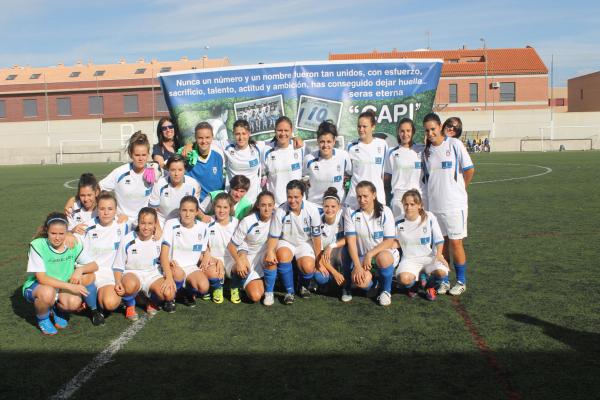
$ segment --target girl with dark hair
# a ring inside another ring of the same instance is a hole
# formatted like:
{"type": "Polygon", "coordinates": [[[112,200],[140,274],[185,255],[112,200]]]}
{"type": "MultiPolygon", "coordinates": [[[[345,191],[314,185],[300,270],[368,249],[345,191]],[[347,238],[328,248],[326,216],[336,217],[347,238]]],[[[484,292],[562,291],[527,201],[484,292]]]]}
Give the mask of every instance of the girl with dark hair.
{"type": "Polygon", "coordinates": [[[153,187],[149,200],[149,206],[156,209],[160,225],[163,226],[166,220],[179,217],[179,207],[181,199],[186,196],[194,196],[197,200],[200,195],[200,185],[193,177],[185,175],[185,159],[180,154],[175,154],[169,158],[166,165],[169,174],[165,177],[161,177],[153,187]]]}
{"type": "MultiPolygon", "coordinates": [[[[413,189],[405,192],[401,200],[404,208],[404,217],[396,222],[396,231],[397,239],[402,250],[402,257],[396,272],[398,282],[406,288],[409,297],[415,297],[417,293],[415,286],[415,282],[422,272],[427,275],[434,274],[436,286],[439,286],[447,275],[449,270],[448,265],[442,254],[442,249],[444,241],[437,219],[432,213],[424,210],[421,196],[419,191],[413,189]]],[[[431,301],[437,298],[436,288],[428,285],[425,280],[426,298],[431,301]]]]}
{"type": "Polygon", "coordinates": [[[292,141],[293,131],[293,126],[289,117],[281,116],[276,122],[275,128],[276,134],[274,140],[267,143],[263,159],[264,167],[264,174],[267,176],[266,189],[275,194],[276,206],[286,202],[286,185],[293,180],[300,180],[302,177],[302,163],[304,156],[304,146],[295,149],[292,141]]]}
{"type": "Polygon", "coordinates": [[[344,178],[351,175],[351,164],[348,154],[345,150],[335,149],[336,140],[338,135],[336,125],[329,121],[324,121],[319,126],[317,132],[317,139],[319,146],[319,150],[305,156],[303,164],[303,176],[307,179],[310,184],[307,196],[308,200],[320,206],[322,205],[324,191],[333,186],[339,193],[344,194],[344,178]]]}
{"type": "Polygon", "coordinates": [[[358,134],[359,138],[348,145],[347,150],[350,158],[352,169],[351,185],[345,201],[345,205],[354,208],[358,207],[356,188],[359,182],[364,181],[370,181],[375,185],[379,202],[385,205],[385,194],[383,180],[383,174],[384,162],[388,149],[387,144],[385,140],[373,136],[376,125],[375,113],[371,110],[367,110],[359,115],[357,126],[358,134]]]}
{"type": "Polygon", "coordinates": [[[159,164],[160,168],[164,168],[168,159],[176,153],[179,147],[179,135],[177,127],[174,121],[169,116],[160,118],[158,122],[157,127],[157,136],[158,142],[152,147],[152,160],[159,164]]]}
{"type": "Polygon", "coordinates": [[[85,251],[80,243],[76,242],[74,247],[69,248],[65,245],[68,223],[66,216],[62,213],[54,212],[48,215],[30,245],[27,268],[28,276],[22,288],[23,295],[28,302],[34,305],[38,326],[44,335],[53,335],[57,333],[57,328],[62,329],[68,326],[67,313],[74,312],[80,308],[82,301],[82,296],[93,298],[94,305],[96,291],[93,285],[93,273],[98,267],[85,251]],[[50,317],[54,319],[54,323],[50,322],[50,317]],[[92,294],[88,286],[92,289],[92,294]]]}
{"type": "Polygon", "coordinates": [[[442,127],[442,131],[445,136],[452,137],[459,139],[462,134],[462,120],[458,117],[451,117],[446,119],[442,127]]]}
{"type": "Polygon", "coordinates": [[[431,113],[425,116],[423,123],[428,142],[423,157],[423,167],[425,187],[428,208],[437,218],[445,241],[443,250],[445,258],[449,261],[451,251],[456,274],[457,283],[450,289],[449,281],[442,282],[438,288],[438,294],[444,294],[448,292],[452,295],[461,295],[466,289],[466,256],[462,240],[467,237],[468,197],[466,190],[474,174],[474,165],[465,147],[460,140],[443,135],[438,114],[431,113]]]}
{"type": "Polygon", "coordinates": [[[343,211],[341,207],[341,201],[336,187],[330,187],[324,192],[322,201],[323,211],[321,218],[321,233],[322,251],[315,275],[315,280],[321,288],[333,279],[338,286],[342,286],[345,281],[344,275],[338,271],[342,267],[341,253],[346,243],[343,233],[343,211]]]}
{"type": "MultiPolygon", "coordinates": [[[[277,272],[275,266],[264,266],[264,259],[270,224],[274,208],[274,195],[267,191],[259,193],[251,213],[240,222],[233,235],[228,245],[228,249],[235,262],[232,272],[232,290],[231,299],[233,303],[240,303],[239,290],[242,286],[248,298],[254,303],[259,302],[265,293],[265,285],[262,279],[265,275],[265,281],[269,279],[274,283],[277,272]]],[[[269,302],[265,296],[265,302],[268,306],[269,302]]],[[[270,292],[272,297],[272,288],[270,292]]]]}
{"type": "Polygon", "coordinates": [[[86,227],[85,222],[90,220],[97,216],[96,207],[96,199],[101,190],[95,177],[92,173],[83,173],[80,177],[73,207],[68,210],[67,215],[69,223],[69,230],[79,234],[84,234],[86,227]]]}
{"type": "Polygon", "coordinates": [[[156,314],[160,303],[173,301],[175,294],[175,286],[173,282],[171,269],[167,268],[160,271],[159,264],[161,245],[160,239],[154,237],[158,224],[158,219],[155,209],[148,207],[144,207],[138,212],[137,229],[129,233],[121,240],[113,266],[116,293],[123,298],[126,307],[125,318],[131,321],[135,321],[139,318],[135,308],[136,297],[140,291],[149,299],[146,306],[146,312],[151,316],[156,314]]]}
{"type": "Polygon", "coordinates": [[[399,145],[391,149],[386,157],[384,169],[385,173],[384,180],[387,192],[392,194],[392,198],[390,204],[392,211],[396,219],[402,218],[403,214],[403,209],[401,200],[404,193],[411,189],[416,189],[422,194],[421,157],[424,147],[423,145],[414,143],[413,139],[415,132],[415,127],[413,121],[408,118],[404,118],[399,121],[397,128],[397,137],[399,145]]]}
{"type": "MultiPolygon", "coordinates": [[[[270,266],[277,265],[277,270],[286,291],[284,299],[284,304],[293,304],[295,291],[294,286],[292,261],[295,256],[300,276],[300,297],[309,297],[310,293],[308,289],[311,280],[314,276],[315,266],[315,261],[321,254],[321,231],[320,226],[321,220],[317,206],[310,202],[303,200],[305,189],[304,184],[298,180],[292,180],[286,185],[287,201],[277,208],[271,223],[266,253],[264,259],[265,263],[270,266]]],[[[266,279],[265,300],[265,305],[273,305],[273,288],[276,281],[270,276],[266,279]]]]}
{"type": "Polygon", "coordinates": [[[368,291],[374,287],[374,270],[377,270],[379,281],[379,295],[378,300],[380,305],[386,306],[391,304],[391,298],[392,280],[395,266],[399,260],[399,254],[394,245],[395,233],[394,218],[390,209],[379,202],[375,186],[371,181],[361,181],[356,187],[357,200],[359,205],[357,209],[347,208],[344,217],[344,232],[350,260],[345,260],[344,271],[347,282],[342,297],[342,301],[347,302],[352,299],[351,284],[368,291]]]}

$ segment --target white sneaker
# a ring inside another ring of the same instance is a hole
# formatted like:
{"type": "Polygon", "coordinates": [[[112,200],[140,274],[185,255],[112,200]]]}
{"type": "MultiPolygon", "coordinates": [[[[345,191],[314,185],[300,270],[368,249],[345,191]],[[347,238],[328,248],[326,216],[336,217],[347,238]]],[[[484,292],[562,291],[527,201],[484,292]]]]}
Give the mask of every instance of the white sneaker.
{"type": "Polygon", "coordinates": [[[263,301],[263,305],[268,306],[272,306],[274,303],[274,293],[272,292],[265,292],[263,301]]]}
{"type": "Polygon", "coordinates": [[[447,282],[443,282],[438,286],[437,291],[438,295],[445,295],[450,289],[450,284],[447,282]]]}
{"type": "Polygon", "coordinates": [[[341,301],[346,303],[351,301],[352,299],[352,294],[350,290],[344,289],[342,291],[341,301]]]}
{"type": "Polygon", "coordinates": [[[449,294],[453,296],[458,296],[465,292],[466,290],[466,284],[465,284],[461,282],[458,282],[450,289],[449,294]]]}
{"type": "Polygon", "coordinates": [[[387,306],[391,304],[391,295],[389,292],[385,291],[383,291],[378,297],[379,304],[382,306],[387,306]]]}

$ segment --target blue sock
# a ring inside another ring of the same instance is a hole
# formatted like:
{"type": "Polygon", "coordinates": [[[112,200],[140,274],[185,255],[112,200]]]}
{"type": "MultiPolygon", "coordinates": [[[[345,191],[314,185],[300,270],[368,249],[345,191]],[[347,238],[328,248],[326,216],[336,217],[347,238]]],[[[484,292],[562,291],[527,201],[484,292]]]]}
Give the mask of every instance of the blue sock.
{"type": "Polygon", "coordinates": [[[217,278],[209,278],[209,283],[212,288],[215,289],[221,288],[223,285],[221,279],[217,278]]]}
{"type": "Polygon", "coordinates": [[[352,286],[352,280],[351,276],[353,267],[352,261],[348,261],[343,263],[343,275],[345,279],[344,286],[345,290],[350,290],[352,286]]]}
{"type": "Polygon", "coordinates": [[[448,276],[442,277],[438,277],[436,276],[434,280],[436,287],[440,285],[447,277],[448,276]]]}
{"type": "Polygon", "coordinates": [[[123,296],[123,300],[126,306],[135,306],[135,299],[137,295],[137,293],[127,296],[123,296]]]}
{"type": "Polygon", "coordinates": [[[184,280],[179,281],[175,280],[176,289],[177,291],[183,287],[184,285],[184,280]]]}
{"type": "Polygon", "coordinates": [[[265,269],[262,271],[264,272],[265,292],[273,292],[277,277],[277,270],[273,270],[265,269]]]}
{"type": "Polygon", "coordinates": [[[88,295],[84,297],[85,302],[88,307],[92,310],[96,310],[97,306],[97,289],[96,285],[93,282],[88,285],[86,285],[86,289],[88,290],[88,295]]]}
{"type": "Polygon", "coordinates": [[[394,270],[393,264],[383,268],[379,268],[379,278],[381,285],[381,291],[387,292],[391,294],[392,290],[392,282],[394,270]]]}
{"type": "Polygon", "coordinates": [[[231,285],[232,289],[242,289],[246,279],[245,278],[243,279],[238,275],[234,273],[232,275],[231,285]]]}
{"type": "Polygon", "coordinates": [[[49,318],[50,313],[48,310],[46,313],[42,314],[36,315],[36,319],[39,321],[42,321],[49,318]]]}
{"type": "Polygon", "coordinates": [[[278,263],[277,271],[287,293],[291,294],[295,293],[294,287],[293,276],[293,272],[292,263],[278,263]]]}
{"type": "Polygon", "coordinates": [[[150,295],[150,299],[154,305],[158,305],[162,303],[163,302],[155,293],[151,293],[150,295]]]}
{"type": "Polygon", "coordinates": [[[464,284],[466,284],[466,271],[467,265],[466,263],[462,264],[458,264],[454,264],[456,274],[456,278],[458,282],[460,282],[464,284]]]}
{"type": "Polygon", "coordinates": [[[442,278],[442,282],[447,283],[445,284],[449,284],[449,276],[447,275],[442,278]]]}
{"type": "Polygon", "coordinates": [[[328,284],[331,279],[331,275],[323,275],[322,273],[318,272],[317,271],[314,275],[314,277],[316,281],[319,286],[323,286],[327,284],[328,284]]]}
{"type": "Polygon", "coordinates": [[[313,278],[316,275],[313,273],[307,273],[309,274],[300,271],[299,273],[300,277],[300,283],[302,287],[308,288],[310,284],[310,282],[313,278]]]}

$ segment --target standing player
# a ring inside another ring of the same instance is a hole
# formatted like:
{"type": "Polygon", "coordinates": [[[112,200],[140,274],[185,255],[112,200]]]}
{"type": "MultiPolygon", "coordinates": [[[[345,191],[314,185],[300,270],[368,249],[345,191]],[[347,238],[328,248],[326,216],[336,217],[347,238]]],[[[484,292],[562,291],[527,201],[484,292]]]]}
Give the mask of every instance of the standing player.
{"type": "Polygon", "coordinates": [[[379,202],[375,186],[371,181],[361,181],[356,187],[356,192],[359,209],[347,208],[344,217],[344,231],[350,260],[346,260],[344,270],[347,281],[345,290],[342,297],[342,301],[347,302],[351,300],[350,287],[351,282],[358,287],[368,291],[374,285],[372,267],[377,268],[380,286],[378,300],[380,305],[386,306],[391,304],[391,298],[392,280],[395,266],[399,260],[399,252],[394,248],[395,230],[393,214],[390,209],[379,202]]]}
{"type": "Polygon", "coordinates": [[[316,205],[307,201],[303,201],[305,190],[304,184],[298,180],[292,180],[286,185],[287,202],[278,207],[271,222],[266,252],[264,260],[267,265],[276,265],[280,278],[287,292],[284,298],[284,304],[294,304],[294,289],[292,259],[296,258],[300,276],[300,297],[310,297],[308,288],[310,281],[314,276],[315,266],[315,259],[319,257],[321,250],[320,216],[316,205]]]}
{"type": "Polygon", "coordinates": [[[153,208],[145,207],[140,210],[136,229],[124,236],[120,243],[113,267],[115,282],[115,290],[118,295],[123,297],[126,307],[125,317],[133,322],[139,318],[135,309],[135,299],[140,290],[149,298],[145,311],[150,315],[156,314],[158,304],[164,301],[173,301],[175,294],[175,286],[173,282],[171,269],[163,269],[164,277],[159,268],[159,261],[161,246],[160,241],[154,238],[158,223],[156,212],[153,208]]]}
{"type": "Polygon", "coordinates": [[[265,295],[264,304],[268,306],[273,304],[274,300],[273,293],[276,277],[276,269],[272,265],[268,270],[263,268],[267,240],[274,207],[274,197],[272,193],[265,191],[259,194],[251,213],[240,222],[228,245],[228,249],[235,263],[232,272],[232,289],[231,298],[233,303],[239,303],[239,288],[243,286],[245,293],[252,302],[257,303],[265,295]],[[270,289],[265,293],[265,285],[270,289]],[[265,275],[265,284],[261,279],[265,275]]]}
{"type": "MultiPolygon", "coordinates": [[[[434,274],[436,286],[441,285],[449,270],[447,263],[442,254],[444,239],[441,233],[436,217],[430,212],[424,210],[421,196],[418,190],[413,189],[405,192],[401,200],[404,208],[404,217],[396,222],[396,236],[402,250],[402,257],[396,273],[399,281],[407,290],[408,297],[413,297],[417,294],[414,285],[422,270],[426,275],[434,274]]],[[[436,287],[426,287],[426,298],[431,301],[436,299],[436,287]]]]}
{"type": "Polygon", "coordinates": [[[384,168],[385,172],[384,181],[387,192],[392,194],[392,199],[390,203],[393,213],[397,220],[403,217],[402,197],[405,192],[411,189],[415,189],[422,193],[421,166],[421,157],[424,145],[414,143],[413,138],[415,131],[415,127],[413,121],[408,118],[403,118],[399,123],[397,128],[398,140],[399,146],[392,148],[387,155],[384,168]]]}
{"type": "Polygon", "coordinates": [[[337,189],[337,193],[344,194],[344,177],[350,175],[352,171],[350,162],[347,151],[335,149],[336,140],[338,133],[335,124],[328,121],[324,121],[319,126],[317,132],[317,139],[319,146],[319,150],[305,156],[303,164],[303,176],[307,177],[310,185],[306,199],[322,207],[323,195],[328,188],[333,187],[337,189]]]}
{"type": "Polygon", "coordinates": [[[457,282],[450,290],[448,281],[443,282],[438,289],[439,294],[449,293],[456,296],[462,294],[466,289],[466,276],[467,260],[463,245],[463,239],[467,237],[468,196],[466,189],[471,181],[474,174],[474,166],[464,145],[457,139],[444,136],[441,130],[441,122],[439,116],[433,112],[425,116],[423,123],[428,142],[423,153],[424,178],[428,201],[428,208],[437,218],[445,241],[444,246],[444,257],[449,261],[449,250],[452,254],[457,282]]]}
{"type": "Polygon", "coordinates": [[[149,206],[156,209],[160,225],[163,226],[166,220],[178,217],[179,213],[178,207],[182,198],[186,196],[192,196],[197,199],[200,194],[200,187],[197,181],[190,176],[185,176],[185,159],[180,155],[176,154],[167,160],[166,165],[169,174],[165,177],[161,177],[154,186],[149,201],[149,206]]]}
{"type": "Polygon", "coordinates": [[[276,203],[278,206],[286,202],[286,185],[293,180],[300,180],[302,177],[302,161],[304,157],[304,147],[295,149],[292,143],[292,138],[293,128],[291,120],[285,116],[281,116],[276,122],[275,129],[276,133],[274,142],[268,142],[263,160],[264,166],[264,172],[267,177],[267,183],[266,188],[274,194],[276,203]]]}
{"type": "Polygon", "coordinates": [[[81,305],[82,301],[81,296],[89,297],[93,296],[95,301],[95,286],[93,286],[93,272],[97,269],[97,265],[83,250],[81,245],[78,241],[73,248],[68,248],[65,244],[68,222],[64,214],[55,212],[48,215],[43,226],[39,228],[35,238],[30,244],[27,269],[28,275],[22,289],[23,295],[28,302],[33,303],[39,328],[46,335],[53,335],[57,333],[57,328],[62,329],[68,327],[67,313],[76,311],[81,305]],[[84,264],[76,269],[76,263],[84,264]],[[52,314],[54,324],[49,320],[52,314]],[[83,273],[88,283],[86,287],[83,273]]]}
{"type": "Polygon", "coordinates": [[[345,201],[345,205],[352,208],[358,208],[356,188],[359,182],[364,181],[372,182],[375,187],[377,192],[378,200],[381,204],[386,204],[383,177],[384,160],[388,150],[387,144],[385,140],[373,136],[376,123],[375,113],[371,109],[359,115],[357,127],[359,138],[348,145],[347,150],[352,166],[352,170],[351,185],[345,201]]]}
{"type": "MultiPolygon", "coordinates": [[[[208,278],[210,285],[213,290],[212,297],[213,302],[219,304],[223,302],[223,285],[225,276],[231,279],[231,272],[234,261],[227,249],[227,247],[239,222],[234,216],[234,205],[233,200],[229,194],[225,193],[219,193],[214,200],[214,221],[208,225],[208,240],[211,258],[210,263],[204,270],[208,278]]],[[[232,302],[238,302],[239,294],[232,293],[233,298],[232,302]]]]}
{"type": "MultiPolygon", "coordinates": [[[[207,263],[210,258],[208,247],[207,225],[195,218],[198,211],[198,203],[196,197],[187,195],[181,199],[179,209],[179,218],[170,219],[166,223],[163,231],[160,261],[163,270],[170,268],[173,272],[172,276],[173,282],[168,282],[169,286],[174,284],[178,291],[182,289],[185,283],[186,292],[183,298],[186,305],[193,307],[197,296],[203,297],[209,291],[209,281],[204,272],[199,267],[200,259],[207,263]]],[[[174,302],[169,302],[164,304],[167,311],[174,311],[174,302]]]]}
{"type": "Polygon", "coordinates": [[[84,236],[80,239],[84,249],[98,265],[98,269],[95,273],[95,284],[97,288],[97,303],[100,308],[91,321],[96,325],[104,324],[104,316],[101,311],[113,311],[121,304],[121,298],[115,291],[115,282],[112,268],[121,239],[128,233],[128,224],[116,221],[117,204],[114,195],[108,192],[102,192],[98,197],[98,215],[87,228],[84,236]]]}
{"type": "Polygon", "coordinates": [[[90,173],[83,173],[80,177],[77,190],[76,199],[72,208],[66,210],[69,223],[68,229],[71,231],[82,234],[86,228],[85,222],[92,219],[97,215],[96,208],[96,198],[100,191],[98,183],[94,175],[90,173]]]}

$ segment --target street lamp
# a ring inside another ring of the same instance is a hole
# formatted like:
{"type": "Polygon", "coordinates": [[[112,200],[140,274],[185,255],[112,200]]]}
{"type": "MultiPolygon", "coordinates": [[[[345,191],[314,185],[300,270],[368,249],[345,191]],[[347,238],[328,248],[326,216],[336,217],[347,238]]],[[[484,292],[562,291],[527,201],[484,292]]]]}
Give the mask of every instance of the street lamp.
{"type": "Polygon", "coordinates": [[[484,95],[485,109],[487,112],[487,102],[488,82],[488,63],[487,50],[486,41],[484,38],[480,38],[480,40],[483,44],[485,63],[485,84],[484,82],[485,88],[484,95]]]}

